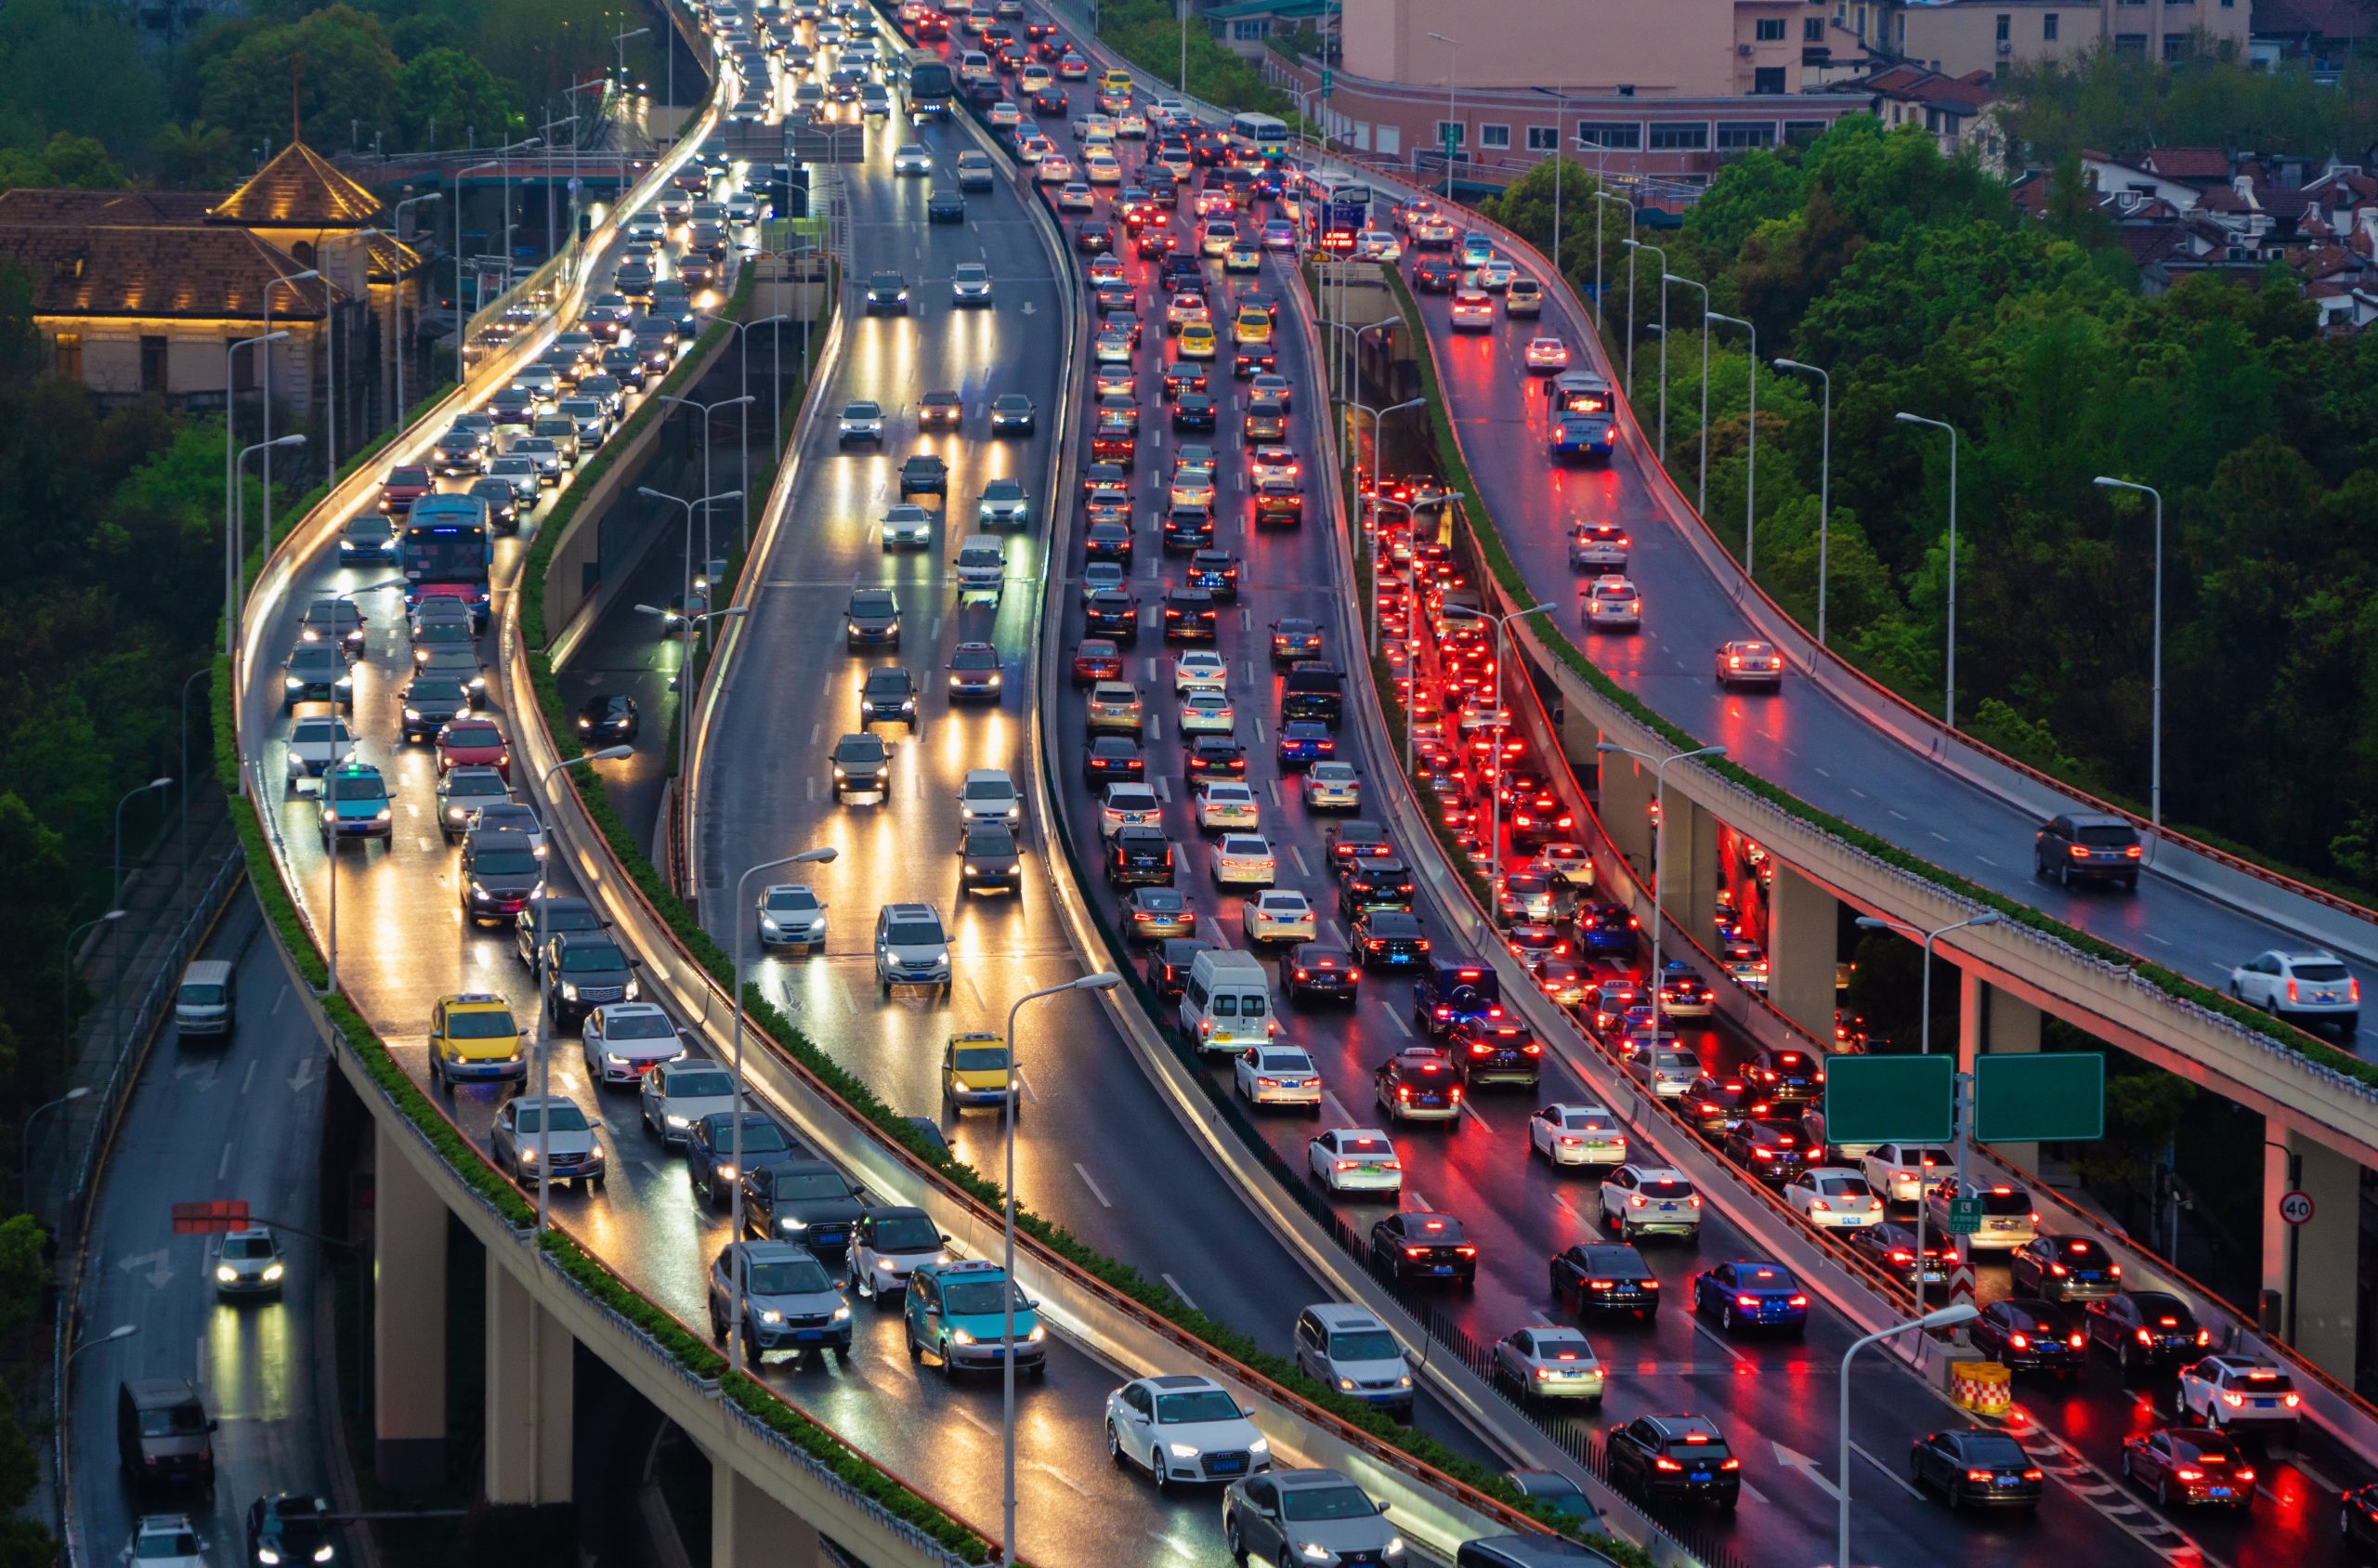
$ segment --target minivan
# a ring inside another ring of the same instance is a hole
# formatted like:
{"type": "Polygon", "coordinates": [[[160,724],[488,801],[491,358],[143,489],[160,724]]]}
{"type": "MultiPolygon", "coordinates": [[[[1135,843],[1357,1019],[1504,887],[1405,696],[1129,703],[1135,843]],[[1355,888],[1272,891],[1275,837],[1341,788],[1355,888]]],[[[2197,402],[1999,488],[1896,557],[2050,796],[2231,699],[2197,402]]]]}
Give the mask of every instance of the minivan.
{"type": "Polygon", "coordinates": [[[176,995],[175,1015],[177,1031],[184,1040],[202,1036],[228,1039],[234,1030],[236,1008],[236,971],[230,962],[219,960],[194,960],[187,965],[176,995]]]}
{"type": "Polygon", "coordinates": [[[1234,1052],[1269,1041],[1279,1032],[1266,969],[1253,954],[1235,949],[1209,948],[1196,954],[1178,1006],[1181,1027],[1201,1052],[1234,1052]]]}
{"type": "Polygon", "coordinates": [[[173,1378],[124,1381],[120,1384],[117,1418],[120,1453],[124,1474],[134,1483],[189,1483],[211,1492],[215,1477],[210,1434],[216,1427],[189,1379],[173,1378]]]}
{"type": "Polygon", "coordinates": [[[1408,1418],[1414,1402],[1414,1383],[1403,1347],[1380,1320],[1363,1307],[1324,1302],[1302,1310],[1295,1326],[1296,1357],[1300,1369],[1344,1395],[1408,1418]]]}
{"type": "Polygon", "coordinates": [[[979,534],[967,536],[960,545],[956,565],[959,605],[982,602],[998,603],[1001,595],[1006,566],[1003,544],[996,537],[979,534]]]}

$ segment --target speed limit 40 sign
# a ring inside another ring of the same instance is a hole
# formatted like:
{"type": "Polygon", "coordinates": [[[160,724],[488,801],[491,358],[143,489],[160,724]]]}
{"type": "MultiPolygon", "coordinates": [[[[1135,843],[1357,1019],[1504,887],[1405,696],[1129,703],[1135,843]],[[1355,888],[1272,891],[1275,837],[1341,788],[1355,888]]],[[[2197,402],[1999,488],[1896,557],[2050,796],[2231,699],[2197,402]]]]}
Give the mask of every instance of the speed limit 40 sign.
{"type": "Polygon", "coordinates": [[[2312,1218],[2315,1210],[2313,1201],[2309,1195],[2300,1190],[2293,1190],[2283,1195],[2279,1204],[2279,1214],[2283,1221],[2293,1226],[2302,1226],[2312,1218]]]}

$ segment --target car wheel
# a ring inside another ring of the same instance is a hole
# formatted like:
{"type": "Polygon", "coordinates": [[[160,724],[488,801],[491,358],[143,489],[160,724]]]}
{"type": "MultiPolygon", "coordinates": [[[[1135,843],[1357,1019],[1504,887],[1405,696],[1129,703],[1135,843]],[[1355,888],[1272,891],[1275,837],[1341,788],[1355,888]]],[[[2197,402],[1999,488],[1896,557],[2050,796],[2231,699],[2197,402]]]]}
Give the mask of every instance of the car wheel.
{"type": "Polygon", "coordinates": [[[855,1291],[861,1300],[872,1302],[877,1301],[879,1298],[872,1283],[872,1271],[855,1271],[856,1276],[854,1286],[855,1291]]]}
{"type": "Polygon", "coordinates": [[[941,1359],[941,1367],[946,1380],[955,1381],[957,1374],[957,1366],[948,1342],[945,1339],[937,1349],[941,1359]]]}
{"type": "Polygon", "coordinates": [[[2130,1343],[2126,1340],[2120,1345],[2117,1352],[2119,1368],[2126,1378],[2133,1366],[2133,1357],[2130,1343]]]}
{"type": "Polygon", "coordinates": [[[726,1328],[723,1318],[713,1307],[709,1315],[710,1320],[711,1335],[714,1342],[724,1345],[726,1339],[726,1328]]]}
{"type": "Polygon", "coordinates": [[[2170,1503],[2168,1483],[2167,1479],[2159,1476],[2155,1487],[2155,1496],[2159,1507],[2168,1509],[2170,1503]]]}
{"type": "Polygon", "coordinates": [[[908,1352],[912,1364],[920,1364],[922,1358],[922,1347],[916,1339],[912,1330],[905,1332],[908,1352]]]}
{"type": "Polygon", "coordinates": [[[1117,1470],[1125,1467],[1125,1456],[1116,1429],[1110,1419],[1106,1429],[1107,1446],[1110,1462],[1117,1470]]]}
{"type": "Polygon", "coordinates": [[[1240,1526],[1235,1519],[1231,1519],[1226,1525],[1226,1547],[1235,1562],[1244,1565],[1248,1561],[1248,1553],[1245,1547],[1240,1526]]]}
{"type": "Polygon", "coordinates": [[[1734,1332],[1736,1325],[1735,1308],[1730,1303],[1723,1310],[1721,1315],[1721,1326],[1730,1337],[1734,1332]]]}
{"type": "Polygon", "coordinates": [[[2135,1479],[2129,1450],[2125,1447],[2123,1451],[2119,1466],[2122,1476],[2126,1482],[2135,1479]]]}

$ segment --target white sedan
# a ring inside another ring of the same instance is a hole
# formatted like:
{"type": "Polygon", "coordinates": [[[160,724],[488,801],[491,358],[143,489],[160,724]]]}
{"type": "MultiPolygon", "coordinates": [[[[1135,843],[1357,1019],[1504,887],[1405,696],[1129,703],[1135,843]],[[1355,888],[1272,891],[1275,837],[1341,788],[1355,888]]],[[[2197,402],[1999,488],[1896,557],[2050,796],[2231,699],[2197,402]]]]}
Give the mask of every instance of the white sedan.
{"type": "Polygon", "coordinates": [[[1160,1489],[1270,1469],[1269,1445],[1234,1394],[1204,1376],[1178,1374],[1140,1379],[1113,1391],[1106,1400],[1105,1420],[1110,1446],[1117,1458],[1146,1469],[1160,1489]]]}
{"type": "Polygon", "coordinates": [[[774,947],[821,947],[827,936],[827,907],[808,885],[797,883],[775,884],[764,889],[757,903],[759,939],[764,948],[774,947]]]}
{"type": "Polygon", "coordinates": [[[1210,733],[1227,735],[1235,729],[1235,711],[1229,698],[1221,691],[1209,688],[1192,689],[1182,696],[1178,714],[1179,728],[1184,734],[1210,733]]]}
{"type": "MultiPolygon", "coordinates": [[[[1069,180],[1062,185],[1056,199],[1057,207],[1061,212],[1078,213],[1090,213],[1095,210],[1095,196],[1089,183],[1082,180],[1069,180]]],[[[1050,183],[1046,171],[1055,160],[1047,160],[1042,164],[1043,183],[1050,183]]]]}
{"type": "Polygon", "coordinates": [[[1314,910],[1303,894],[1291,890],[1270,890],[1245,903],[1242,908],[1243,929],[1246,938],[1253,945],[1316,940],[1319,924],[1314,910]]]}
{"type": "Polygon", "coordinates": [[[1404,1183],[1400,1156],[1385,1132],[1372,1129],[1340,1129],[1318,1133],[1308,1144],[1308,1166],[1313,1177],[1335,1194],[1364,1193],[1400,1194],[1404,1183]]]}
{"type": "Polygon", "coordinates": [[[1556,1166],[1617,1166],[1627,1160],[1627,1139],[1615,1116],[1604,1106],[1590,1104],[1555,1103],[1542,1107],[1528,1119],[1530,1150],[1556,1166]]]}
{"type": "Polygon", "coordinates": [[[1199,825],[1202,830],[1253,829],[1260,826],[1260,804],[1251,788],[1244,783],[1217,780],[1203,785],[1196,801],[1199,825]]]}
{"type": "Polygon", "coordinates": [[[1595,885],[1595,868],[1589,852],[1582,845],[1565,842],[1548,844],[1537,852],[1536,867],[1546,874],[1571,886],[1590,888],[1595,885]]]}
{"type": "Polygon", "coordinates": [[[1565,369],[1571,358],[1564,343],[1558,337],[1546,334],[1534,337],[1525,347],[1525,364],[1532,372],[1549,373],[1565,369]]]}
{"type": "Polygon", "coordinates": [[[893,156],[894,173],[900,176],[930,174],[932,165],[932,155],[922,144],[909,143],[897,148],[893,156]]]}
{"type": "Polygon", "coordinates": [[[1037,166],[1037,176],[1039,184],[1063,184],[1075,180],[1075,169],[1070,160],[1062,155],[1052,152],[1041,156],[1037,166]]]}
{"type": "Polygon", "coordinates": [[[1212,650],[1196,650],[1178,655],[1174,666],[1173,682],[1176,695],[1197,689],[1223,690],[1227,683],[1227,662],[1222,655],[1212,650]]]}
{"type": "Polygon", "coordinates": [[[1304,775],[1302,785],[1306,804],[1312,810],[1358,810],[1362,804],[1360,780],[1353,764],[1342,762],[1323,762],[1313,764],[1304,775]]]}
{"type": "Polygon", "coordinates": [[[584,1064],[589,1080],[599,1085],[635,1084],[657,1065],[678,1060],[686,1053],[683,1037],[666,1012],[653,1003],[616,1002],[597,1007],[586,1017],[582,1037],[584,1064]]]}
{"type": "Polygon", "coordinates": [[[1584,619],[1589,627],[1631,630],[1640,627],[1641,601],[1638,588],[1627,578],[1613,574],[1596,579],[1588,586],[1584,619]]]}
{"type": "Polygon", "coordinates": [[[1791,1206],[1817,1228],[1858,1229],[1879,1223],[1884,1220],[1884,1205],[1860,1171],[1842,1167],[1818,1167],[1810,1169],[1783,1189],[1783,1196],[1791,1206]]]}
{"type": "MultiPolygon", "coordinates": [[[[1212,872],[1216,884],[1271,888],[1276,875],[1276,857],[1267,839],[1256,834],[1227,834],[1221,840],[1214,856],[1212,872]]],[[[1249,939],[1259,939],[1253,927],[1253,915],[1248,916],[1249,939]]],[[[1313,934],[1308,908],[1308,925],[1303,936],[1309,940],[1313,934]]]]}
{"type": "Polygon", "coordinates": [[[1235,1091],[1252,1105],[1290,1105],[1307,1107],[1314,1117],[1321,1113],[1322,1079],[1308,1052],[1295,1047],[1264,1045],[1248,1048],[1237,1057],[1234,1070],[1235,1091]]]}
{"type": "Polygon", "coordinates": [[[708,1115],[735,1111],[734,1079],[725,1068],[707,1059],[688,1058],[660,1065],[644,1077],[639,1091],[640,1116],[647,1129],[660,1138],[665,1147],[681,1148],[687,1143],[693,1125],[708,1115]]]}

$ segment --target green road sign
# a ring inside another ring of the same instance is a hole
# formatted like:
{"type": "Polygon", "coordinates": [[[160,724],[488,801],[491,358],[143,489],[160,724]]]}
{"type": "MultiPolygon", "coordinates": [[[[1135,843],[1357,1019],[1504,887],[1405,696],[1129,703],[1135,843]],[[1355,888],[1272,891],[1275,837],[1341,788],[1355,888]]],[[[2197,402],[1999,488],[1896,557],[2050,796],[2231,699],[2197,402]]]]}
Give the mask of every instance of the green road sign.
{"type": "Polygon", "coordinates": [[[1448,158],[1452,157],[1457,147],[1460,127],[1456,122],[1445,122],[1442,127],[1442,140],[1445,154],[1448,158]]]}
{"type": "Polygon", "coordinates": [[[2097,1052],[2027,1052],[1977,1055],[1973,1063],[1974,1087],[1973,1135],[1984,1143],[2095,1141],[2104,1136],[2104,1057],[2097,1052]]]}
{"type": "Polygon", "coordinates": [[[1326,100],[1332,94],[1334,89],[1334,71],[1326,67],[1320,73],[1319,96],[1326,100]]]}
{"type": "Polygon", "coordinates": [[[1947,1229],[1952,1235],[1972,1235],[1979,1230],[1983,1205],[1979,1198],[1958,1197],[1951,1200],[1947,1229]]]}
{"type": "Polygon", "coordinates": [[[1828,1058],[1824,1098],[1825,1137],[1833,1144],[1888,1143],[1945,1143],[1953,1135],[1955,1061],[1949,1055],[1918,1056],[1843,1054],[1828,1058]]]}

